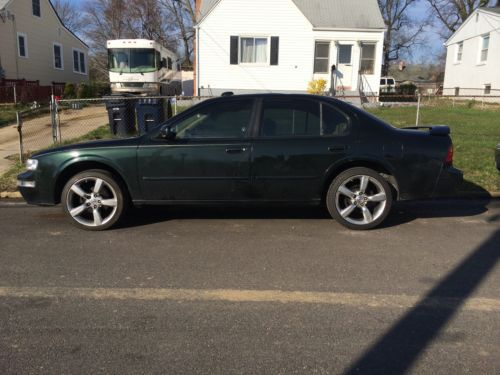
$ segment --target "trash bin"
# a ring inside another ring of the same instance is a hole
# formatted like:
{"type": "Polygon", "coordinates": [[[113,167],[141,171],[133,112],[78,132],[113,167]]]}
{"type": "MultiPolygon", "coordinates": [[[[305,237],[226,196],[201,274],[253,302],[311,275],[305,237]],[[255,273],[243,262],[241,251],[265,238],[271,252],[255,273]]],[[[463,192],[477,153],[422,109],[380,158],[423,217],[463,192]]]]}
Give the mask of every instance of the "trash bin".
{"type": "Polygon", "coordinates": [[[142,98],[138,100],[136,106],[137,118],[139,134],[141,135],[146,133],[153,127],[161,123],[165,120],[165,109],[164,104],[165,102],[163,98],[142,98]]]}
{"type": "Polygon", "coordinates": [[[111,95],[104,98],[106,102],[106,108],[108,113],[110,130],[113,135],[120,137],[126,137],[136,133],[135,122],[135,104],[136,100],[129,98],[132,96],[120,95],[111,95]]]}

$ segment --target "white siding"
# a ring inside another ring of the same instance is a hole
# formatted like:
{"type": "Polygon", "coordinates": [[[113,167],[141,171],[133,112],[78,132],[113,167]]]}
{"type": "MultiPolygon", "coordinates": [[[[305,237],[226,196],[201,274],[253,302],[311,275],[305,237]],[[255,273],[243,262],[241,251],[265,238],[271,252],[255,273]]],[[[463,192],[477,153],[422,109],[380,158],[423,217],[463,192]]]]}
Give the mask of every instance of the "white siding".
{"type": "Polygon", "coordinates": [[[233,0],[229,1],[221,1],[202,23],[199,30],[198,48],[199,68],[198,85],[205,88],[199,94],[209,94],[211,90],[224,89],[264,91],[306,91],[308,83],[312,76],[314,47],[312,27],[310,23],[290,0],[233,0]],[[244,64],[230,65],[230,35],[242,36],[280,36],[279,61],[278,66],[244,64]]]}
{"type": "MultiPolygon", "coordinates": [[[[466,22],[450,39],[447,43],[447,51],[446,68],[444,84],[444,95],[455,95],[454,87],[460,87],[460,95],[483,95],[483,91],[485,84],[491,84],[492,91],[491,95],[500,96],[500,87],[500,16],[491,15],[484,12],[475,12],[466,22]],[[487,34],[488,32],[490,36],[488,58],[486,62],[480,62],[480,52],[482,40],[482,35],[487,34]],[[458,63],[456,59],[458,44],[463,41],[463,47],[462,60],[458,63]],[[479,17],[476,23],[476,13],[479,17]]],[[[495,100],[500,102],[500,97],[495,100]]]]}
{"type": "Polygon", "coordinates": [[[383,31],[364,32],[360,31],[314,31],[311,24],[291,0],[230,0],[222,0],[200,24],[198,36],[198,83],[201,95],[216,95],[228,90],[239,92],[306,92],[309,81],[315,78],[324,78],[330,81],[329,75],[313,75],[315,40],[332,41],[330,66],[336,63],[336,51],[334,42],[353,42],[354,46],[352,53],[354,78],[350,88],[356,91],[358,87],[359,53],[358,41],[377,42],[377,58],[375,64],[375,74],[365,77],[371,89],[366,91],[379,92],[379,87],[382,52],[383,31]],[[244,64],[230,65],[230,36],[279,36],[279,62],[278,66],[244,64]]]}

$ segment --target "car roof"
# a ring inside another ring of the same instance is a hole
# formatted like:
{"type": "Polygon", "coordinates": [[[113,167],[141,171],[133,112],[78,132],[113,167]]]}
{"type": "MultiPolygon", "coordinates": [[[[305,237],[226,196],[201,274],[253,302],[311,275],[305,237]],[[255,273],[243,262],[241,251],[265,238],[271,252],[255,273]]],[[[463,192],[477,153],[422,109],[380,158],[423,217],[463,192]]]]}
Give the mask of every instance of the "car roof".
{"type": "Polygon", "coordinates": [[[358,112],[360,108],[357,108],[351,104],[333,97],[327,96],[308,94],[296,94],[274,93],[256,93],[252,94],[242,94],[226,95],[209,99],[207,101],[222,101],[238,99],[256,99],[271,98],[296,99],[317,100],[325,102],[329,102],[338,106],[344,109],[348,109],[353,112],[358,112]]]}

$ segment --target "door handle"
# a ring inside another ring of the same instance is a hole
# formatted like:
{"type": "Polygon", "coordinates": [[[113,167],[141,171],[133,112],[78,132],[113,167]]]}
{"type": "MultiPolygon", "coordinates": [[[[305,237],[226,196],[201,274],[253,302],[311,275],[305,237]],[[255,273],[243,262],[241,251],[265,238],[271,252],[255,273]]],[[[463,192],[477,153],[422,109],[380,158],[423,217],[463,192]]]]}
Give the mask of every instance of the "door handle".
{"type": "Polygon", "coordinates": [[[233,154],[245,152],[247,151],[247,148],[245,147],[241,147],[243,148],[226,148],[225,152],[229,154],[233,154]]]}
{"type": "Polygon", "coordinates": [[[328,149],[330,152],[341,152],[346,150],[348,148],[345,146],[332,146],[328,147],[328,149]]]}

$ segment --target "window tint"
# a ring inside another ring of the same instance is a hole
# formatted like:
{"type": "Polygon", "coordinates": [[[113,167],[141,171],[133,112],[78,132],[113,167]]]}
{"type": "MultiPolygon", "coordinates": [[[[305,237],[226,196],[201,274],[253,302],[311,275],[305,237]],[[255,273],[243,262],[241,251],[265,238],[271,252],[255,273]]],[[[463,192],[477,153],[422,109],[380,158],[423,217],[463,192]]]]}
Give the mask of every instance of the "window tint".
{"type": "Polygon", "coordinates": [[[349,122],[346,116],[334,108],[326,104],[322,104],[322,113],[323,135],[328,136],[346,136],[349,132],[349,122]]]}
{"type": "Polygon", "coordinates": [[[261,136],[266,137],[308,136],[320,136],[320,108],[318,102],[306,100],[301,101],[297,100],[289,101],[291,100],[267,100],[264,104],[260,133],[261,136]]]}
{"type": "Polygon", "coordinates": [[[225,138],[235,139],[245,137],[247,133],[253,108],[253,100],[234,100],[221,102],[208,105],[201,108],[194,114],[176,124],[177,137],[183,139],[225,138]]]}

